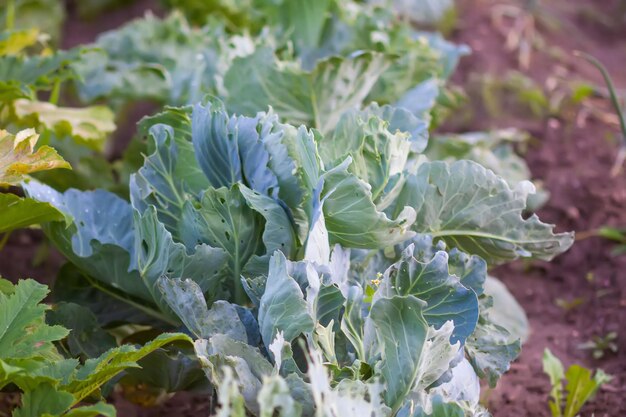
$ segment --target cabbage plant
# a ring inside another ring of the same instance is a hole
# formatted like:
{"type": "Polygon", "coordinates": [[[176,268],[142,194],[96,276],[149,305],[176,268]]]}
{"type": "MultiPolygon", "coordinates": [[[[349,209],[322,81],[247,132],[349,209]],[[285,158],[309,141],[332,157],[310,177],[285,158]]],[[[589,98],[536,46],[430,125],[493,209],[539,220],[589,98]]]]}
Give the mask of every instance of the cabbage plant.
{"type": "Polygon", "coordinates": [[[196,337],[196,351],[214,385],[220,386],[228,372],[241,386],[246,411],[259,414],[264,377],[274,376],[290,393],[303,415],[314,415],[318,407],[302,355],[320,355],[332,375],[330,384],[360,390],[374,383],[383,415],[426,415],[441,402],[477,410],[478,376],[494,384],[519,352],[521,334],[509,332],[492,314],[492,298],[484,293],[487,266],[523,257],[549,260],[572,245],[572,234],[554,234],[551,226],[522,215],[533,186],[524,180],[511,189],[507,181],[472,161],[428,161],[421,153],[427,142],[426,122],[404,108],[374,105],[344,113],[329,133],[284,123],[272,110],[251,116],[229,115],[220,101],[212,100],[191,107],[173,108],[143,121],[140,128],[149,131],[152,152],[132,179],[130,203],[105,190],[59,192],[34,180],[23,186],[30,197],[50,204],[63,213],[70,224],[52,222],[44,227],[53,242],[99,289],[171,324],[183,323],[196,337]]]}

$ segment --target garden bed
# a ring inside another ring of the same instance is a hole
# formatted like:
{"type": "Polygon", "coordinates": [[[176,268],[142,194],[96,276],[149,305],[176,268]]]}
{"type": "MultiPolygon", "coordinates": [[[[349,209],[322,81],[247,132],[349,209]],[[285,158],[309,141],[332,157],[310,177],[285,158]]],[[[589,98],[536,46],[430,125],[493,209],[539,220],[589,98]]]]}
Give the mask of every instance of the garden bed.
{"type": "MultiPolygon", "coordinates": [[[[516,127],[529,131],[534,138],[523,152],[534,178],[543,181],[544,188],[550,192],[550,199],[538,213],[544,222],[557,224],[557,231],[576,231],[579,238],[571,249],[550,263],[538,261],[516,263],[494,269],[493,274],[504,282],[526,311],[531,327],[530,339],[523,346],[521,355],[493,390],[484,387],[483,400],[495,417],[524,417],[549,416],[547,402],[550,384],[542,369],[541,358],[545,348],[549,348],[566,364],[579,363],[592,368],[601,368],[615,377],[583,411],[582,415],[619,416],[626,412],[626,340],[623,324],[626,318],[626,256],[612,256],[611,251],[613,244],[592,234],[595,229],[606,225],[626,227],[626,171],[612,178],[610,171],[617,152],[618,127],[593,115],[586,116],[577,108],[537,115],[521,110],[516,106],[504,107],[497,119],[479,102],[480,98],[469,88],[472,103],[461,117],[452,116],[441,131],[466,131],[516,127]],[[577,347],[595,336],[602,336],[617,331],[618,353],[607,352],[601,359],[594,360],[588,350],[577,347]]],[[[592,53],[607,65],[618,86],[626,86],[626,72],[622,69],[626,59],[626,24],[620,28],[606,28],[598,18],[589,18],[588,9],[607,14],[615,7],[610,1],[598,6],[593,0],[557,1],[545,6],[561,23],[560,28],[549,30],[538,27],[547,46],[559,48],[564,56],[544,48],[533,52],[530,68],[524,74],[544,89],[549,89],[549,78],[562,75],[603,85],[601,78],[590,65],[571,56],[571,50],[578,49],[592,53]]],[[[453,81],[460,86],[471,86],[477,74],[503,75],[518,67],[515,53],[505,50],[503,35],[497,31],[491,20],[492,6],[498,2],[483,0],[464,0],[457,5],[459,18],[451,35],[452,41],[468,44],[474,52],[463,59],[453,81]]],[[[50,285],[63,261],[62,256],[53,249],[34,266],[33,262],[41,250],[42,234],[37,231],[15,231],[0,255],[0,275],[13,280],[30,276],[50,285]]],[[[131,8],[120,9],[99,18],[97,23],[86,23],[70,17],[65,27],[64,46],[69,47],[92,41],[98,32],[113,28],[149,8],[159,11],[152,1],[137,1],[131,8]]],[[[212,398],[185,393],[176,395],[158,408],[141,409],[114,393],[114,403],[120,416],[201,415],[211,408],[212,398]]],[[[127,119],[117,134],[121,138],[128,138],[141,109],[127,119]]],[[[10,395],[4,395],[5,402],[10,401],[10,395]]]]}

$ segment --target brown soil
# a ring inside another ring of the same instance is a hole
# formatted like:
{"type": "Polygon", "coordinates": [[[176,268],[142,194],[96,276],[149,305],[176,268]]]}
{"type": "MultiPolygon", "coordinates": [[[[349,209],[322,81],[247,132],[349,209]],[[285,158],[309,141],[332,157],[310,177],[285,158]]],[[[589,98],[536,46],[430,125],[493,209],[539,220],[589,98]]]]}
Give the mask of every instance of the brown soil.
{"type": "MultiPolygon", "coordinates": [[[[526,417],[549,416],[547,405],[549,383],[541,368],[541,355],[547,346],[567,365],[576,363],[595,368],[599,367],[614,376],[614,380],[599,392],[597,398],[583,409],[582,416],[611,417],[625,415],[626,408],[626,334],[623,330],[626,314],[626,258],[611,256],[612,244],[596,236],[577,241],[571,250],[552,262],[517,263],[496,269],[493,273],[504,281],[526,310],[532,327],[532,333],[519,358],[494,390],[485,392],[485,402],[496,417],[526,417]],[[608,353],[600,360],[593,360],[588,352],[576,347],[594,336],[603,335],[612,331],[618,332],[618,354],[608,353]],[[565,300],[583,299],[582,305],[567,311],[554,304],[557,298],[565,300]]],[[[446,128],[454,130],[475,130],[514,126],[529,130],[535,139],[525,155],[535,178],[542,180],[552,197],[539,214],[542,220],[556,224],[559,230],[575,230],[582,236],[603,225],[626,226],[626,171],[613,178],[609,173],[617,151],[618,130],[612,119],[609,124],[594,117],[585,117],[578,107],[539,117],[531,116],[514,106],[502,108],[502,113],[495,119],[478,100],[471,103],[471,117],[460,117],[446,128]]],[[[554,0],[542,6],[541,14],[554,17],[561,27],[550,29],[540,23],[538,29],[548,46],[533,52],[530,70],[522,72],[547,90],[555,74],[603,85],[595,69],[570,55],[573,49],[588,51],[607,64],[619,88],[626,88],[626,74],[622,66],[626,61],[626,23],[617,17],[618,0],[554,0]]],[[[463,60],[454,80],[461,85],[470,85],[476,74],[492,74],[497,77],[518,66],[515,53],[505,50],[503,35],[493,26],[490,15],[495,4],[521,4],[508,0],[458,0],[460,17],[452,39],[471,45],[473,54],[463,60]]],[[[14,234],[0,255],[0,275],[13,279],[30,276],[47,283],[51,282],[63,259],[53,250],[50,258],[33,267],[33,258],[39,249],[42,237],[38,231],[21,231],[14,234]]],[[[83,22],[71,17],[66,25],[64,47],[92,41],[99,32],[113,28],[125,21],[141,15],[149,8],[158,11],[152,0],[141,0],[91,22],[83,22]]],[[[201,415],[208,409],[209,397],[180,393],[157,409],[141,409],[116,396],[114,400],[121,416],[139,417],[177,415],[201,415]]],[[[16,399],[10,395],[0,395],[0,410],[16,399]]],[[[599,99],[596,103],[602,108],[609,108],[599,99]]]]}
{"type": "MultiPolygon", "coordinates": [[[[572,249],[552,262],[515,263],[495,270],[494,274],[503,280],[525,309],[529,317],[532,333],[519,358],[493,391],[485,393],[485,401],[495,417],[523,417],[550,416],[547,406],[549,383],[542,370],[541,357],[547,347],[568,366],[575,363],[604,370],[615,377],[613,381],[598,393],[596,399],[583,409],[582,416],[623,416],[626,411],[626,334],[623,330],[626,316],[626,256],[616,257],[611,255],[612,244],[596,237],[577,240],[572,249]],[[601,360],[593,360],[589,352],[576,347],[594,336],[602,336],[612,331],[618,332],[618,354],[607,353],[601,360]],[[554,303],[558,298],[569,301],[582,298],[583,304],[567,312],[554,303]]],[[[455,129],[474,130],[517,126],[529,130],[536,139],[525,155],[534,177],[543,181],[552,196],[547,204],[538,214],[543,221],[556,224],[559,231],[574,230],[583,238],[589,231],[605,225],[626,226],[626,171],[613,178],[609,174],[617,153],[617,125],[608,125],[592,117],[584,119],[579,107],[548,117],[521,117],[517,107],[504,108],[497,120],[486,114],[480,103],[472,102],[473,116],[467,125],[456,125],[455,129]]],[[[566,73],[570,78],[590,81],[599,86],[604,85],[597,71],[585,62],[571,56],[571,50],[584,50],[605,62],[618,87],[626,88],[626,73],[622,70],[626,57],[626,22],[616,22],[614,28],[605,27],[588,15],[589,10],[599,12],[608,22],[617,9],[617,2],[570,1],[551,1],[540,13],[552,13],[562,24],[556,31],[538,27],[548,46],[561,51],[547,51],[545,47],[533,53],[530,70],[523,73],[542,87],[556,73],[566,73]]],[[[518,67],[516,53],[505,50],[503,35],[493,26],[490,13],[494,5],[504,3],[487,0],[460,0],[459,28],[453,39],[472,46],[473,54],[462,61],[456,81],[463,85],[476,74],[502,75],[518,67]]]]}

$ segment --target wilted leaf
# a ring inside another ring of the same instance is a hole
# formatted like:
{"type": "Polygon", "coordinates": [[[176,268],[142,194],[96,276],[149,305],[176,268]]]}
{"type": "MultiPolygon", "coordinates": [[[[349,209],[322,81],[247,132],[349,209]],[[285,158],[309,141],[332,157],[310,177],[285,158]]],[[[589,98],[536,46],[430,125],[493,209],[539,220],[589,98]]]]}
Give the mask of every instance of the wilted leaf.
{"type": "Polygon", "coordinates": [[[102,150],[106,139],[115,129],[114,114],[109,108],[102,106],[80,108],[58,107],[52,103],[19,99],[13,102],[13,109],[21,124],[40,125],[55,132],[58,137],[68,136],[94,149],[102,150]]]}
{"type": "Polygon", "coordinates": [[[70,168],[70,165],[52,148],[48,146],[42,146],[35,151],[35,146],[39,137],[36,133],[34,129],[27,129],[19,132],[15,136],[3,130],[0,130],[0,186],[13,185],[17,185],[24,179],[26,175],[34,172],[59,168],[70,168]]]}

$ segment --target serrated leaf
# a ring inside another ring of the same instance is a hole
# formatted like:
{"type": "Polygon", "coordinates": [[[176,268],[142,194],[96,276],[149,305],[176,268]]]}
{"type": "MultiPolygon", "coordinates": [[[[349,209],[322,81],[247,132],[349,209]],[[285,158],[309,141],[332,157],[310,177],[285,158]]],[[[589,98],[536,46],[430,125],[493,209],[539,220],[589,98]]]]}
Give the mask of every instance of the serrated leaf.
{"type": "Polygon", "coordinates": [[[126,345],[112,349],[95,359],[90,359],[85,362],[84,366],[79,369],[74,379],[70,382],[61,386],[61,389],[72,394],[74,398],[72,405],[76,404],[98,389],[105,383],[126,368],[137,366],[137,362],[150,353],[170,343],[179,341],[192,343],[192,341],[188,336],[178,333],[164,333],[159,336],[139,349],[130,345],[126,345]]]}
{"type": "Polygon", "coordinates": [[[117,415],[116,410],[114,406],[103,402],[100,402],[93,405],[82,406],[74,408],[63,414],[63,417],[116,417],[117,415]]]}
{"type": "MultiPolygon", "coordinates": [[[[130,387],[130,391],[139,384],[146,384],[159,393],[163,390],[168,393],[173,393],[183,391],[199,391],[209,389],[209,382],[192,350],[187,347],[168,346],[153,352],[138,362],[141,368],[129,368],[125,370],[125,374],[120,381],[124,388],[130,387]]],[[[138,390],[139,398],[142,398],[142,390],[138,390]]]]}
{"type": "Polygon", "coordinates": [[[0,359],[15,358],[58,357],[53,342],[60,340],[68,334],[67,330],[60,326],[50,326],[45,323],[44,313],[49,307],[41,303],[48,293],[47,287],[30,279],[19,281],[11,295],[0,293],[0,359]]]}
{"type": "Polygon", "coordinates": [[[0,130],[0,186],[13,185],[17,185],[30,173],[58,168],[70,168],[70,166],[53,148],[44,145],[35,151],[35,146],[39,138],[34,129],[27,129],[19,132],[14,136],[4,130],[0,130]]]}
{"type": "Polygon", "coordinates": [[[25,359],[21,358],[9,358],[4,361],[0,359],[0,387],[12,382],[24,392],[33,390],[41,385],[49,384],[56,386],[61,383],[66,383],[71,380],[79,363],[78,359],[60,359],[60,355],[55,351],[56,356],[47,358],[38,357],[25,359]]]}
{"type": "Polygon", "coordinates": [[[70,393],[56,390],[54,387],[48,384],[42,384],[33,390],[27,391],[22,395],[22,405],[18,409],[14,410],[13,415],[15,417],[50,416],[60,416],[72,406],[74,398],[70,393]]]}
{"type": "Polygon", "coordinates": [[[543,223],[534,215],[527,219],[522,217],[531,183],[526,183],[512,190],[505,181],[479,165],[470,161],[459,161],[451,164],[440,162],[429,162],[421,165],[416,175],[409,176],[403,192],[397,201],[396,213],[405,206],[412,206],[418,214],[412,229],[418,232],[431,234],[435,238],[441,238],[452,247],[456,247],[465,252],[481,256],[489,262],[501,262],[523,257],[530,257],[548,260],[568,249],[573,244],[573,234],[569,233],[553,234],[553,226],[543,223]]]}

